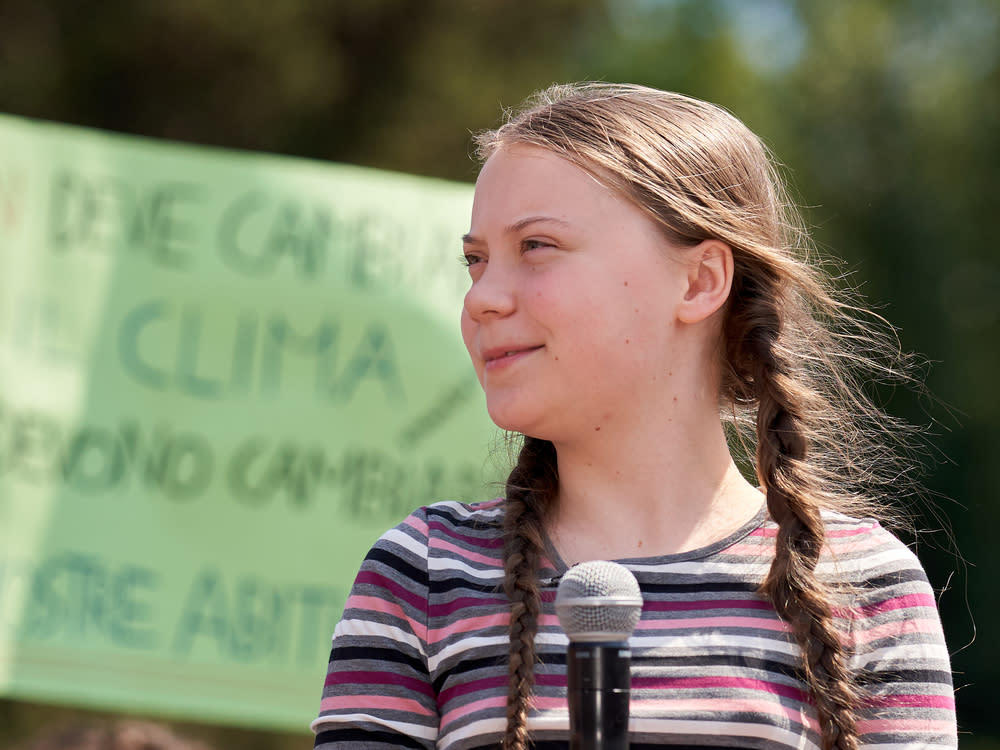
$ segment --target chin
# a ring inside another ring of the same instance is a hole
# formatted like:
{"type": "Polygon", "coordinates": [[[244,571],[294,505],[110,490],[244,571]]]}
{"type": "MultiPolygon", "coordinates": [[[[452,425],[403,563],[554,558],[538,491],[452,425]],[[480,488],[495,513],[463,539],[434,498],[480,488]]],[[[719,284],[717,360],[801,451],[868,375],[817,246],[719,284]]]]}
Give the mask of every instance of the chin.
{"type": "Polygon", "coordinates": [[[516,408],[511,404],[491,404],[487,401],[487,407],[490,418],[500,428],[506,431],[530,435],[534,435],[533,427],[537,424],[537,419],[530,418],[523,408],[516,408]]]}

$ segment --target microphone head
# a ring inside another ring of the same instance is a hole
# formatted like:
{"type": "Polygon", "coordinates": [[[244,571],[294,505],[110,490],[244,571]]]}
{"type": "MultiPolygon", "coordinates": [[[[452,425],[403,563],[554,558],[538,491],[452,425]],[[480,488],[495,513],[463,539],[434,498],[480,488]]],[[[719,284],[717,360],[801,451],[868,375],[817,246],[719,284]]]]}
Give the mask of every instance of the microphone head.
{"type": "Polygon", "coordinates": [[[559,582],[555,604],[560,623],[569,640],[575,642],[610,642],[627,641],[639,620],[643,602],[638,582],[628,569],[617,563],[606,561],[591,561],[578,564],[569,569],[559,582]]]}

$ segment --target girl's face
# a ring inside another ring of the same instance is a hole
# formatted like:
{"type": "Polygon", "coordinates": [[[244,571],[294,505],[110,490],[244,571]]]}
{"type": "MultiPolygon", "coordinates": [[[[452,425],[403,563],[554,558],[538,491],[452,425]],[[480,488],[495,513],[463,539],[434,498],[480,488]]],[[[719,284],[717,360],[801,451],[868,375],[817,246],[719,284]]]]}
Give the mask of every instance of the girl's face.
{"type": "Polygon", "coordinates": [[[685,273],[678,254],[653,223],[638,208],[565,159],[539,147],[516,145],[499,150],[486,161],[477,182],[469,234],[463,240],[471,281],[462,312],[462,334],[486,397],[489,414],[500,427],[556,442],[576,439],[609,428],[626,428],[642,417],[676,400],[670,382],[682,347],[678,346],[676,306],[685,291],[685,273]]]}

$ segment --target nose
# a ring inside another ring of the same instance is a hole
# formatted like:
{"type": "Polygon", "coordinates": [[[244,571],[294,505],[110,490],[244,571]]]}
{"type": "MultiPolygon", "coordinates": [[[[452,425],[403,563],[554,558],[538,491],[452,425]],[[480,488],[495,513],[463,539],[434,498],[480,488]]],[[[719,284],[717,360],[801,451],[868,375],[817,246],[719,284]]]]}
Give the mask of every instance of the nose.
{"type": "Polygon", "coordinates": [[[484,268],[473,282],[464,299],[464,310],[473,321],[480,322],[492,317],[506,317],[516,309],[516,298],[514,269],[506,268],[500,261],[484,262],[484,268]]]}

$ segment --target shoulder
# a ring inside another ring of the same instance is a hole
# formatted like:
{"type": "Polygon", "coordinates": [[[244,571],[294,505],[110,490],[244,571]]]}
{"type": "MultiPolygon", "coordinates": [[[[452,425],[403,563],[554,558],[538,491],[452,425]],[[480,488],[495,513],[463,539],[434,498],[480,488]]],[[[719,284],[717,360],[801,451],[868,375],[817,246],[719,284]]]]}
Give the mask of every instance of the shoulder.
{"type": "MultiPolygon", "coordinates": [[[[816,573],[823,578],[867,590],[897,588],[930,591],[930,586],[922,566],[915,552],[876,519],[852,517],[835,511],[824,510],[822,514],[825,528],[825,548],[816,573]]],[[[772,519],[766,519],[761,531],[762,535],[773,538],[777,535],[777,526],[772,519]]]]}
{"type": "Polygon", "coordinates": [[[861,607],[861,612],[872,615],[889,606],[902,612],[917,610],[927,610],[936,619],[936,597],[926,574],[916,554],[897,537],[873,518],[857,519],[835,513],[825,513],[824,518],[826,523],[828,552],[825,556],[825,566],[837,580],[853,587],[856,605],[861,607]]]}
{"type": "Polygon", "coordinates": [[[397,525],[383,534],[373,547],[373,551],[382,550],[400,551],[406,550],[426,558],[428,548],[446,546],[455,551],[465,549],[496,546],[502,534],[503,503],[502,498],[475,503],[463,503],[455,501],[443,501],[418,508],[397,525]]]}
{"type": "Polygon", "coordinates": [[[842,564],[853,569],[863,568],[870,576],[890,571],[912,569],[923,571],[916,554],[877,520],[870,518],[855,518],[836,512],[824,511],[823,516],[826,532],[826,542],[830,555],[842,564]]]}
{"type": "Polygon", "coordinates": [[[492,500],[473,503],[466,503],[454,501],[442,501],[421,508],[418,512],[434,522],[451,526],[473,528],[484,526],[494,527],[502,523],[503,511],[503,501],[500,497],[492,500]]]}

